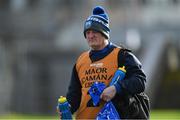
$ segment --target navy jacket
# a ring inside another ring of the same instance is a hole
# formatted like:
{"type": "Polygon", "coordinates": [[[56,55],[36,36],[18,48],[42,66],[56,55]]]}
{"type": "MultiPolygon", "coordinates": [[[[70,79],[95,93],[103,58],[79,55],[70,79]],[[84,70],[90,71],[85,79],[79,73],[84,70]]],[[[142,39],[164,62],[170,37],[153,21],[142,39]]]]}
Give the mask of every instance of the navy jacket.
{"type": "MultiPolygon", "coordinates": [[[[139,61],[130,51],[123,49],[121,49],[118,55],[118,66],[122,66],[122,64],[125,65],[126,69],[126,76],[124,80],[120,81],[117,82],[115,86],[117,91],[116,97],[112,100],[115,106],[116,107],[120,106],[119,105],[117,101],[124,101],[124,99],[119,100],[119,99],[116,98],[122,98],[127,94],[131,94],[131,95],[143,92],[145,89],[146,76],[145,75],[141,67],[141,63],[139,61]]],[[[73,68],[72,73],[71,79],[67,94],[66,96],[71,106],[71,112],[73,113],[79,108],[81,100],[81,86],[76,69],[76,63],[73,68]]],[[[117,47],[117,46],[111,43],[109,43],[103,50],[99,51],[90,51],[90,52],[89,56],[92,61],[93,62],[99,60],[103,58],[113,51],[114,48],[117,47]]]]}

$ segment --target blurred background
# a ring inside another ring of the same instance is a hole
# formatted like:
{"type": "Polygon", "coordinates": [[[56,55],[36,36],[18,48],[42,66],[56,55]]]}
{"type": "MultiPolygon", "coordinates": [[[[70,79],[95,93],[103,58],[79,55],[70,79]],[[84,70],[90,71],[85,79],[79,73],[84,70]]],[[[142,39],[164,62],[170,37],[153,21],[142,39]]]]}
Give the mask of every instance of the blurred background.
{"type": "Polygon", "coordinates": [[[57,100],[60,95],[65,95],[67,90],[71,75],[71,71],[74,64],[81,52],[89,49],[83,34],[83,25],[86,18],[92,14],[92,8],[99,4],[104,7],[109,15],[110,19],[111,41],[118,45],[122,44],[133,51],[143,64],[143,68],[147,76],[146,92],[150,98],[152,111],[155,110],[179,110],[180,108],[180,80],[180,0],[0,0],[0,115],[15,113],[20,114],[31,114],[36,115],[40,114],[45,115],[52,115],[56,114],[56,110],[57,100]]]}

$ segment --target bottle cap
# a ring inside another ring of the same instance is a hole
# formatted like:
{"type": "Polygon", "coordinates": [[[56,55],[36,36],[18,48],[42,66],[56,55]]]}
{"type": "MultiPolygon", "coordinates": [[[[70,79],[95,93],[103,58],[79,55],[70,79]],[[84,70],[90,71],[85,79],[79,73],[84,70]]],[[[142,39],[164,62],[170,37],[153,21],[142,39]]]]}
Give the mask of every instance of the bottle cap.
{"type": "Polygon", "coordinates": [[[118,69],[126,73],[126,70],[124,65],[123,67],[119,67],[118,69]]]}
{"type": "Polygon", "coordinates": [[[59,103],[63,103],[67,101],[66,97],[60,96],[60,98],[58,100],[59,103]]]}

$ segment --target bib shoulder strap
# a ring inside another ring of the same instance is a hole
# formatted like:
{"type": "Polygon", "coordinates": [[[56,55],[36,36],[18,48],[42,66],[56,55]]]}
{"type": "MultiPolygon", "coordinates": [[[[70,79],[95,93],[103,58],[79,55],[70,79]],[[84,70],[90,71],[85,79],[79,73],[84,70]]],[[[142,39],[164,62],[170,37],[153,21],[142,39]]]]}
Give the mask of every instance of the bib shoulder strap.
{"type": "Polygon", "coordinates": [[[118,67],[120,67],[124,66],[126,57],[126,53],[129,52],[131,52],[131,50],[121,47],[121,48],[118,54],[118,67]]]}

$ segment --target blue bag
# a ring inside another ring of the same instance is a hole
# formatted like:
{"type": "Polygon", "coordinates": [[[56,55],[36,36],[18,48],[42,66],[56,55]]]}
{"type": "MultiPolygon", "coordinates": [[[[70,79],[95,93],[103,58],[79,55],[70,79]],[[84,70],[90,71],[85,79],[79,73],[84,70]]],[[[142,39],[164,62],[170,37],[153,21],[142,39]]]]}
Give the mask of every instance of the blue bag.
{"type": "Polygon", "coordinates": [[[113,120],[111,119],[116,120],[120,120],[120,117],[117,111],[116,110],[116,109],[111,101],[107,102],[98,114],[96,118],[96,120],[113,120]]]}
{"type": "MultiPolygon", "coordinates": [[[[107,120],[114,119],[120,119],[118,112],[117,113],[116,109],[111,101],[110,101],[106,103],[98,114],[96,118],[96,120],[100,120],[109,119],[107,120]]],[[[103,91],[106,87],[104,83],[96,82],[95,82],[88,91],[93,101],[93,103],[96,107],[97,105],[100,101],[100,96],[103,91]]]]}

